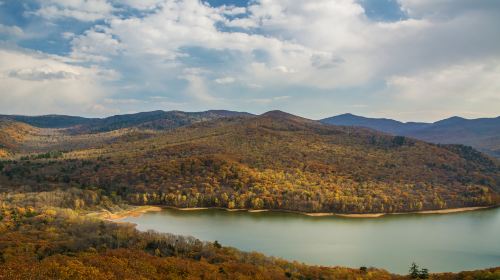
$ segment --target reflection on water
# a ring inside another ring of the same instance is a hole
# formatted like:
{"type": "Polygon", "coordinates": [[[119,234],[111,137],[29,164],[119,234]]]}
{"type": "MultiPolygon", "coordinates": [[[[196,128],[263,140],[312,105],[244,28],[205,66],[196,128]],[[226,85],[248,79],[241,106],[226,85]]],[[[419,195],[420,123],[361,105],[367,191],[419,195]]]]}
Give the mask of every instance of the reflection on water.
{"type": "Polygon", "coordinates": [[[387,269],[392,272],[406,273],[412,261],[435,272],[468,270],[487,267],[500,266],[500,208],[487,210],[441,215],[392,215],[380,218],[367,219],[332,217],[311,217],[298,214],[271,212],[250,213],[246,212],[230,212],[222,210],[183,211],[168,209],[161,212],[152,212],[139,217],[130,217],[123,220],[136,223],[140,230],[153,229],[159,231],[192,236],[209,241],[217,240],[224,245],[231,246],[247,251],[258,251],[270,255],[312,264],[351,266],[349,267],[373,266],[387,269]]]}

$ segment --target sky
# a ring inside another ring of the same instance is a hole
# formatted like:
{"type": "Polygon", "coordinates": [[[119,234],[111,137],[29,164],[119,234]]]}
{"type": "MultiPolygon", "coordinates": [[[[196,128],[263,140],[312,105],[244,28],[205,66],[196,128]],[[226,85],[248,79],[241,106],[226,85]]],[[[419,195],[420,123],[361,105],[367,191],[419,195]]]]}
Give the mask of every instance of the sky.
{"type": "Polygon", "coordinates": [[[348,112],[369,117],[384,117],[407,121],[433,121],[457,115],[468,118],[500,116],[500,0],[486,0],[212,0],[0,0],[0,114],[63,114],[87,116],[102,116],[156,110],[201,111],[211,109],[224,109],[260,113],[277,109],[313,119],[318,119],[348,112]]]}

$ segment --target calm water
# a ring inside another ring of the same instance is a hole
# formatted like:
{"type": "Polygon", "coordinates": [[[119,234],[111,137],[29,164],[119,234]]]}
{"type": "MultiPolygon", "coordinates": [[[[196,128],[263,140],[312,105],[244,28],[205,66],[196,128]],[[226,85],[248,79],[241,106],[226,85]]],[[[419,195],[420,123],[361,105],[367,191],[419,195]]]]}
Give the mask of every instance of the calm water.
{"type": "Polygon", "coordinates": [[[152,212],[139,217],[131,217],[123,220],[137,224],[140,230],[153,230],[193,236],[206,241],[217,240],[223,244],[231,246],[247,251],[258,251],[270,255],[312,264],[350,266],[348,267],[374,266],[398,273],[406,273],[412,261],[433,272],[469,270],[473,269],[500,266],[500,208],[489,210],[442,215],[400,215],[369,219],[342,218],[336,217],[310,217],[296,214],[268,212],[255,213],[239,212],[229,212],[221,210],[183,211],[167,209],[161,212],[152,212]]]}

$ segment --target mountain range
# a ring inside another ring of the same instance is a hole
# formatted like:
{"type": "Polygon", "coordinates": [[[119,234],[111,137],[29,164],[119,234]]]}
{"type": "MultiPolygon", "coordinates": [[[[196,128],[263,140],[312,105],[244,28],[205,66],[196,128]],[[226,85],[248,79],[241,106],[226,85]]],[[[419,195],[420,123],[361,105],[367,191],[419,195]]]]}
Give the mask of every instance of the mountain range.
{"type": "Polygon", "coordinates": [[[394,136],[363,127],[330,125],[275,110],[261,115],[222,111],[210,111],[198,113],[168,112],[161,111],[86,121],[64,128],[46,121],[45,127],[36,127],[10,119],[3,119],[7,143],[2,145],[8,154],[5,161],[1,162],[0,186],[14,189],[27,188],[33,191],[76,188],[91,189],[97,188],[109,196],[116,197],[135,205],[156,204],[180,207],[214,207],[288,210],[293,211],[355,213],[401,212],[473,206],[488,206],[500,203],[500,165],[497,161],[467,146],[434,144],[403,136],[394,136]],[[16,131],[15,138],[9,135],[16,131]]]}
{"type": "Polygon", "coordinates": [[[461,144],[471,146],[485,153],[495,157],[500,157],[500,117],[492,118],[467,119],[459,117],[453,117],[432,123],[412,122],[400,122],[392,119],[376,118],[369,118],[358,116],[351,114],[345,114],[319,120],[323,123],[344,126],[356,126],[369,128],[395,135],[407,136],[434,143],[451,144],[461,144]]]}
{"type": "MultiPolygon", "coordinates": [[[[492,118],[467,119],[459,117],[453,117],[432,123],[418,122],[401,122],[396,120],[383,118],[370,118],[348,114],[340,115],[319,120],[320,123],[343,126],[355,126],[368,128],[394,135],[406,136],[433,143],[450,144],[461,144],[470,146],[493,157],[500,158],[500,117],[492,118]]],[[[78,135],[102,133],[127,129],[137,129],[143,131],[155,131],[168,130],[198,122],[227,117],[244,116],[249,117],[254,115],[249,113],[220,110],[211,110],[202,112],[156,111],[112,116],[105,118],[89,118],[60,115],[30,116],[14,115],[0,115],[0,121],[10,120],[9,127],[13,125],[12,121],[30,125],[37,129],[52,129],[62,131],[66,134],[78,135]]],[[[3,140],[0,132],[0,144],[12,142],[3,140]]],[[[24,131],[29,127],[23,126],[20,130],[24,131]]]]}

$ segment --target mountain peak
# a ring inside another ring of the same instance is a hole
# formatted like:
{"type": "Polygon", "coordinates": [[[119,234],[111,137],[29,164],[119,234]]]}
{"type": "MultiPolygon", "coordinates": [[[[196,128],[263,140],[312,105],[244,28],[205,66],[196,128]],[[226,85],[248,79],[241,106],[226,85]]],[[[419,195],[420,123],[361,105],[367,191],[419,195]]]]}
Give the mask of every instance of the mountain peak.
{"type": "Polygon", "coordinates": [[[356,115],[355,115],[351,113],[343,113],[345,114],[341,114],[336,117],[361,117],[356,115]]]}
{"type": "Polygon", "coordinates": [[[454,116],[452,117],[435,122],[434,124],[442,124],[440,125],[447,124],[454,124],[462,122],[468,120],[466,119],[458,116],[454,116]]]}
{"type": "Polygon", "coordinates": [[[261,116],[270,117],[286,117],[293,116],[293,115],[280,110],[274,110],[266,112],[262,114],[261,115],[261,116]]]}
{"type": "Polygon", "coordinates": [[[315,121],[298,116],[285,112],[278,110],[273,110],[259,115],[259,118],[268,119],[268,120],[291,123],[290,122],[303,124],[308,123],[315,122],[315,121]]]}

